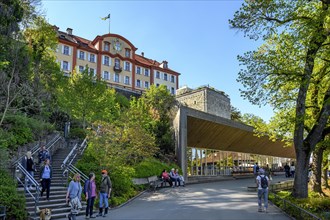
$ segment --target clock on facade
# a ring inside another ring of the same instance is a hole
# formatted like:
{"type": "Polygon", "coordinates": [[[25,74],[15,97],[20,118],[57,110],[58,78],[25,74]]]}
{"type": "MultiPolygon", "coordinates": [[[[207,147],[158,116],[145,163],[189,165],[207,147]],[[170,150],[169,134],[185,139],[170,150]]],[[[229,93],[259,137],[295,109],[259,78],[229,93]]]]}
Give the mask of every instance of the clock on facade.
{"type": "Polygon", "coordinates": [[[118,52],[122,50],[122,43],[117,39],[113,41],[113,47],[117,52],[118,50],[118,52]]]}

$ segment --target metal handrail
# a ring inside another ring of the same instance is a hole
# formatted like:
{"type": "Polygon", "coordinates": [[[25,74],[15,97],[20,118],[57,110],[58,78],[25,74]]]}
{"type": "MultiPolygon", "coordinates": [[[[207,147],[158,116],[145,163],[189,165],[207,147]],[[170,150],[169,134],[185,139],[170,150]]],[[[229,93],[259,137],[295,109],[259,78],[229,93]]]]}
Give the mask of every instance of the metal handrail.
{"type": "MultiPolygon", "coordinates": [[[[56,136],[45,145],[46,149],[50,148],[49,144],[50,145],[58,141],[61,137],[60,133],[59,135],[58,133],[56,136]]],[[[38,151],[39,153],[40,143],[36,144],[30,151],[31,151],[31,156],[35,155],[38,151]]],[[[20,163],[22,159],[25,155],[22,155],[22,156],[18,158],[18,159],[13,162],[13,166],[15,166],[19,163],[20,163]]]]}
{"type": "Polygon", "coordinates": [[[87,138],[85,138],[83,142],[78,146],[78,144],[75,145],[67,156],[64,160],[61,166],[62,171],[64,168],[63,175],[64,176],[66,176],[68,180],[69,176],[69,172],[73,174],[77,173],[80,174],[81,178],[81,179],[84,183],[88,178],[85,174],[73,165],[72,164],[73,162],[76,158],[79,152],[80,152],[81,155],[84,151],[87,145],[87,138]]]}
{"type": "Polygon", "coordinates": [[[296,219],[312,219],[321,220],[321,218],[315,215],[300,207],[287,200],[284,199],[274,193],[270,192],[271,193],[273,194],[275,200],[279,201],[283,204],[280,208],[285,212],[296,219]],[[289,210],[290,212],[288,213],[287,211],[289,210]]]}
{"type": "Polygon", "coordinates": [[[24,189],[24,191],[28,193],[33,199],[35,201],[35,205],[34,212],[35,217],[37,217],[37,208],[39,204],[40,186],[39,184],[29,172],[23,167],[21,163],[18,163],[16,166],[16,174],[15,176],[18,182],[19,182],[23,185],[24,189]],[[32,193],[27,187],[27,183],[29,180],[36,189],[35,193],[35,197],[32,193]],[[24,184],[21,179],[17,174],[21,171],[24,177],[24,184]]]}

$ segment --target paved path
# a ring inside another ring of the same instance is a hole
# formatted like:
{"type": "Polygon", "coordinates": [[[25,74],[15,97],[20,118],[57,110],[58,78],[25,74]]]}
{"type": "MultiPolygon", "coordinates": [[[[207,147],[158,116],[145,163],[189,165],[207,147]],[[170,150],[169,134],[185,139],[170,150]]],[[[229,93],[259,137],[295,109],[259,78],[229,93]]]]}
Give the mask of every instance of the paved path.
{"type": "MultiPolygon", "coordinates": [[[[168,188],[161,189],[154,193],[150,192],[145,193],[122,207],[111,210],[106,218],[100,217],[95,219],[114,220],[169,220],[173,219],[182,220],[194,220],[243,219],[276,219],[280,220],[291,219],[272,204],[269,204],[268,213],[261,213],[257,212],[257,199],[256,192],[247,192],[247,186],[254,186],[254,179],[240,179],[238,180],[231,180],[218,182],[187,185],[186,187],[168,188]]],[[[276,182],[284,178],[278,177],[272,181],[276,182]]],[[[76,219],[82,220],[85,216],[80,216],[76,219]]]]}

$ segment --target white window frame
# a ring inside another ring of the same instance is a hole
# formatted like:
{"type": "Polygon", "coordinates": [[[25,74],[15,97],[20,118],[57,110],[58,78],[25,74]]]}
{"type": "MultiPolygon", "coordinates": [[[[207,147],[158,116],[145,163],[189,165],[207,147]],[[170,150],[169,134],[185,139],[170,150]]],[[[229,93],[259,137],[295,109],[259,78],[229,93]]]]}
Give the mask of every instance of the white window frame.
{"type": "Polygon", "coordinates": [[[70,46],[64,45],[63,44],[63,48],[62,53],[65,55],[71,55],[71,50],[70,46]]]}
{"type": "Polygon", "coordinates": [[[96,55],[95,54],[91,54],[90,52],[89,57],[89,62],[95,63],[96,61],[96,55]],[[93,56],[93,60],[92,58],[93,56]]]}
{"type": "Polygon", "coordinates": [[[81,60],[85,60],[85,56],[86,56],[84,51],[79,50],[78,58],[81,60]]]}
{"type": "Polygon", "coordinates": [[[149,76],[150,75],[149,70],[150,69],[145,68],[144,74],[145,76],[149,76]]]}
{"type": "Polygon", "coordinates": [[[129,71],[130,73],[131,69],[131,65],[130,62],[125,61],[124,64],[124,69],[125,71],[129,71]]]}
{"type": "Polygon", "coordinates": [[[136,86],[137,88],[141,88],[141,81],[142,80],[138,79],[136,81],[136,86]]]}
{"type": "Polygon", "coordinates": [[[117,73],[115,73],[114,76],[114,82],[119,83],[120,83],[120,75],[117,73]]]}
{"type": "Polygon", "coordinates": [[[174,96],[175,92],[175,88],[173,87],[171,87],[171,94],[173,94],[174,96]]]}
{"type": "Polygon", "coordinates": [[[110,49],[110,43],[108,42],[104,42],[104,48],[103,46],[104,51],[108,51],[109,53],[110,49]]]}
{"type": "Polygon", "coordinates": [[[137,66],[136,69],[136,74],[142,75],[141,74],[141,67],[137,66]],[[139,70],[139,71],[138,72],[138,70],[139,70]]]}
{"type": "Polygon", "coordinates": [[[78,66],[78,70],[81,74],[83,72],[85,68],[83,67],[85,66],[80,65],[78,66]]]}
{"type": "Polygon", "coordinates": [[[149,88],[149,82],[147,81],[144,82],[144,87],[147,88],[149,88]]]}
{"type": "Polygon", "coordinates": [[[102,78],[106,80],[110,80],[110,73],[107,71],[103,71],[103,72],[102,76],[103,74],[102,78]],[[108,75],[107,76],[107,77],[104,76],[108,75]]]}
{"type": "Polygon", "coordinates": [[[175,83],[175,76],[174,75],[170,75],[170,81],[173,83],[175,83]]]}
{"type": "Polygon", "coordinates": [[[164,73],[163,78],[163,80],[168,81],[168,74],[166,73],[164,73]]]}
{"type": "Polygon", "coordinates": [[[103,55],[103,65],[110,66],[111,64],[111,60],[109,56],[103,55]]]}
{"type": "Polygon", "coordinates": [[[125,76],[124,82],[125,83],[123,84],[130,85],[130,77],[129,76],[125,76]]]}
{"type": "Polygon", "coordinates": [[[131,55],[131,50],[126,48],[125,51],[125,57],[130,57],[131,56],[130,53],[131,55]]]}
{"type": "Polygon", "coordinates": [[[160,71],[156,71],[156,78],[159,79],[160,79],[161,74],[160,71]]]}

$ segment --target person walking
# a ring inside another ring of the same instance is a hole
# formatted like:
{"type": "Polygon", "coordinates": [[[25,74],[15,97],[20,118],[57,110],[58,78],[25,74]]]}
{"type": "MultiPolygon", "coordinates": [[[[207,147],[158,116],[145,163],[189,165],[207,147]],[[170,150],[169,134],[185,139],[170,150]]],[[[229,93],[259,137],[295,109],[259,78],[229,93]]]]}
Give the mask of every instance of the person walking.
{"type": "MultiPolygon", "coordinates": [[[[21,163],[22,165],[31,176],[32,178],[34,177],[35,167],[35,166],[31,152],[32,151],[27,151],[26,155],[23,157],[21,163]]],[[[25,180],[25,190],[30,189],[28,190],[32,190],[32,183],[30,179],[26,175],[25,180]]]]}
{"type": "Polygon", "coordinates": [[[71,209],[70,213],[68,215],[68,219],[71,220],[75,220],[77,215],[82,207],[81,203],[81,199],[82,187],[80,181],[80,176],[79,174],[75,174],[72,180],[69,185],[66,196],[66,203],[70,205],[71,209]]]}
{"type": "Polygon", "coordinates": [[[253,172],[255,177],[257,177],[258,176],[259,168],[257,161],[253,167],[253,172]]]}
{"type": "Polygon", "coordinates": [[[47,158],[44,162],[44,163],[40,169],[39,178],[40,176],[41,186],[42,186],[41,197],[42,197],[44,192],[46,191],[46,199],[49,201],[50,188],[52,175],[52,168],[50,164],[50,160],[48,159],[47,158]]]}
{"type": "Polygon", "coordinates": [[[96,217],[93,213],[93,209],[95,200],[97,196],[96,190],[95,175],[94,173],[90,173],[89,175],[89,179],[85,182],[84,189],[86,199],[87,203],[86,208],[86,213],[85,218],[87,219],[92,218],[96,218],[96,217]]]}
{"type": "Polygon", "coordinates": [[[290,171],[291,177],[295,178],[294,177],[295,173],[295,169],[294,162],[292,162],[290,167],[290,171]]]}
{"type": "Polygon", "coordinates": [[[263,211],[262,206],[262,198],[264,201],[264,210],[267,214],[268,202],[268,187],[270,183],[270,182],[269,178],[265,175],[265,172],[263,168],[259,169],[259,174],[256,179],[256,183],[258,188],[258,212],[262,212],[263,211]]]}
{"type": "Polygon", "coordinates": [[[41,164],[47,159],[51,160],[51,156],[49,151],[46,149],[45,145],[42,145],[38,154],[39,164],[41,164]]]}
{"type": "Polygon", "coordinates": [[[102,177],[100,186],[99,199],[99,212],[97,216],[101,216],[105,217],[108,213],[109,204],[108,200],[110,197],[110,196],[112,189],[112,185],[110,177],[109,178],[107,170],[102,170],[102,177]],[[103,204],[104,206],[104,214],[103,211],[103,204]],[[102,214],[103,212],[103,216],[102,214]]]}
{"type": "Polygon", "coordinates": [[[287,178],[291,176],[290,173],[290,167],[287,162],[285,166],[284,167],[286,179],[287,178]]]}

